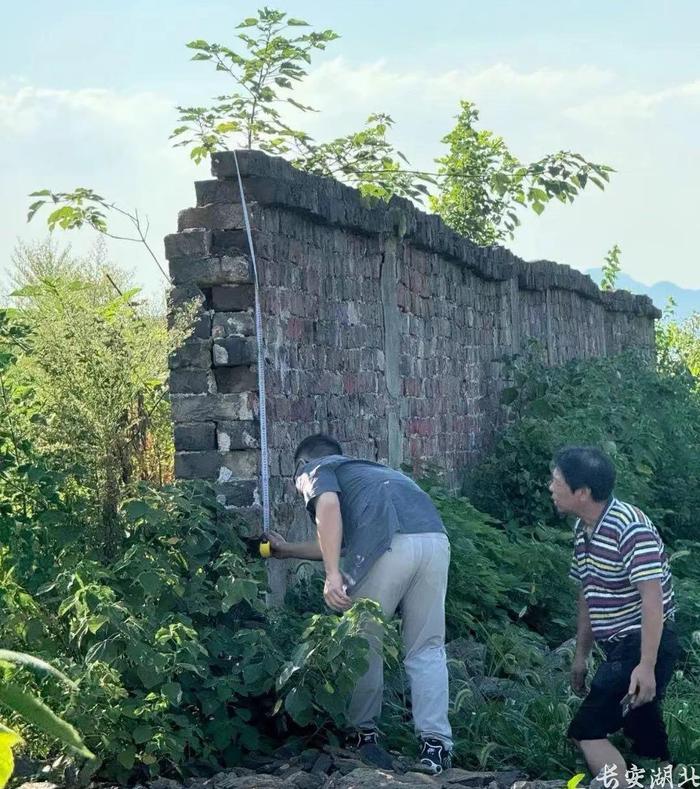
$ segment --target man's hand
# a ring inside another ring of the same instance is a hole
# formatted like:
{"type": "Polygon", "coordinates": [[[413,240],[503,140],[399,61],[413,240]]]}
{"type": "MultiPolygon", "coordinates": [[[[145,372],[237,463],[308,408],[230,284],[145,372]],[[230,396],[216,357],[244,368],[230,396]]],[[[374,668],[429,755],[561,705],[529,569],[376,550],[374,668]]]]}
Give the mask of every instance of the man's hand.
{"type": "Polygon", "coordinates": [[[269,531],[267,534],[270,544],[271,554],[276,559],[287,558],[285,550],[287,542],[282,535],[274,531],[269,531]]]}
{"type": "Polygon", "coordinates": [[[656,684],[654,667],[647,663],[641,663],[636,666],[631,675],[628,693],[634,697],[631,702],[631,707],[636,708],[653,700],[656,695],[656,684]]]}
{"type": "Polygon", "coordinates": [[[586,691],[586,677],[588,669],[587,664],[587,659],[575,656],[571,668],[571,686],[574,692],[578,696],[584,696],[586,691]]]}
{"type": "Polygon", "coordinates": [[[342,574],[338,572],[333,574],[327,574],[324,586],[324,598],[328,606],[334,610],[339,611],[344,611],[350,608],[353,603],[346,593],[346,586],[342,574]]]}

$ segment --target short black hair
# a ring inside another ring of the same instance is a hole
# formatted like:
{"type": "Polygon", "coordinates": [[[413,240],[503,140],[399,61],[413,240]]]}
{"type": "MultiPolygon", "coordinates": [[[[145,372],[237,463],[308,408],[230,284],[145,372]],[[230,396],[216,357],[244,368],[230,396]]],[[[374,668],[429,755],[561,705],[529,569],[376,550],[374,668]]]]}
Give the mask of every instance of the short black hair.
{"type": "Polygon", "coordinates": [[[294,460],[296,463],[302,454],[311,459],[322,457],[327,455],[342,454],[342,448],[338,441],[326,434],[318,433],[307,437],[300,442],[295,451],[294,456],[294,460]]]}
{"type": "Polygon", "coordinates": [[[592,498],[597,502],[606,501],[611,495],[614,487],[616,476],[615,468],[609,456],[596,447],[588,446],[569,446],[557,451],[554,460],[554,464],[561,472],[564,479],[573,492],[587,486],[590,490],[592,498]]]}

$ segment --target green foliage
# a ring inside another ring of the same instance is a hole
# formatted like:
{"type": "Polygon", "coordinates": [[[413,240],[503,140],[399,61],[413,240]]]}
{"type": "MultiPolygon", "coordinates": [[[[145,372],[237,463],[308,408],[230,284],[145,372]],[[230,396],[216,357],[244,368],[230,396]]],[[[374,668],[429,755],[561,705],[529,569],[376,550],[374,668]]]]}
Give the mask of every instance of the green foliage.
{"type": "Polygon", "coordinates": [[[604,260],[600,289],[604,291],[611,291],[615,290],[615,286],[621,269],[620,259],[621,251],[619,245],[615,244],[607,253],[604,260]]]}
{"type": "MultiPolygon", "coordinates": [[[[77,686],[68,677],[50,665],[31,655],[3,649],[0,653],[0,704],[14,713],[24,722],[29,723],[61,743],[79,757],[87,762],[87,766],[82,775],[86,777],[91,774],[97,766],[96,756],[86,748],[82,738],[72,725],[54,713],[36,694],[26,691],[12,681],[19,670],[25,669],[57,679],[72,691],[77,691],[77,686]]],[[[14,760],[11,748],[21,741],[18,734],[0,724],[0,789],[5,786],[14,769],[14,760]]]]}
{"type": "Polygon", "coordinates": [[[283,120],[277,105],[284,102],[304,112],[314,109],[298,102],[290,95],[295,83],[302,81],[314,50],[324,50],[327,44],[339,37],[333,30],[296,34],[299,28],[309,27],[305,21],[288,17],[285,13],[265,7],[259,10],[257,16],[248,18],[239,24],[237,37],[245,54],[225,46],[200,40],[191,41],[187,46],[195,51],[192,61],[211,61],[217,70],[232,77],[238,88],[238,92],[217,97],[217,104],[211,108],[197,107],[178,107],[182,124],[173,131],[171,138],[185,138],[174,144],[178,146],[193,146],[189,154],[197,163],[213,152],[225,148],[225,137],[234,132],[243,138],[248,149],[256,145],[262,150],[277,154],[288,153],[293,146],[306,143],[309,138],[306,133],[289,127],[283,120]]]}
{"type": "Polygon", "coordinates": [[[22,264],[16,277],[20,286],[14,293],[16,319],[31,327],[16,350],[18,360],[11,376],[18,390],[32,393],[32,407],[15,415],[17,430],[31,439],[52,468],[68,476],[74,493],[80,487],[90,503],[94,528],[106,547],[113,542],[118,500],[141,478],[161,483],[171,478],[173,453],[170,409],[167,400],[167,355],[189,332],[194,304],[182,311],[169,332],[164,316],[138,300],[138,289],[130,287],[126,275],[98,258],[92,267],[77,268],[70,260],[56,260],[51,247],[24,248],[20,257],[22,264]]]}
{"type": "Polygon", "coordinates": [[[300,103],[291,96],[294,89],[307,75],[306,69],[315,50],[322,50],[339,36],[331,30],[293,35],[301,27],[309,27],[305,21],[289,18],[285,13],[263,7],[256,17],[249,17],[237,26],[244,31],[237,35],[245,54],[225,46],[200,40],[190,42],[187,46],[197,52],[191,60],[209,61],[233,79],[238,89],[236,93],[217,97],[217,104],[212,107],[178,107],[182,124],[173,131],[171,139],[179,139],[175,146],[191,146],[190,156],[197,164],[213,152],[227,148],[229,139],[241,140],[247,149],[256,147],[269,153],[290,156],[292,164],[302,170],[339,179],[359,189],[364,196],[388,200],[393,194],[420,201],[427,193],[426,184],[434,181],[429,175],[403,169],[408,159],[385,138],[394,122],[386,113],[370,114],[364,129],[320,144],[305,132],[291,127],[284,121],[280,106],[287,104],[302,112],[316,111],[311,107],[300,103]]]}
{"type": "Polygon", "coordinates": [[[275,710],[284,708],[293,720],[304,727],[313,722],[324,727],[329,723],[340,729],[347,725],[346,712],[349,697],[357,682],[367,669],[369,648],[382,652],[392,665],[397,661],[399,650],[399,640],[395,625],[386,622],[379,605],[371,600],[364,599],[357,602],[340,617],[333,615],[313,615],[302,635],[302,641],[284,667],[277,680],[277,689],[280,694],[275,710]]]}
{"type": "Polygon", "coordinates": [[[461,110],[455,127],[442,141],[449,146],[449,152],[437,160],[441,177],[438,195],[430,198],[430,205],[450,227],[481,245],[490,245],[512,236],[520,222],[518,214],[519,207],[529,207],[538,215],[544,211],[547,203],[555,199],[571,204],[590,182],[603,190],[612,170],[609,166],[589,162],[579,154],[561,150],[529,164],[521,163],[509,150],[504,140],[490,131],[475,129],[480,114],[472,102],[460,101],[461,110]]]}
{"type": "Polygon", "coordinates": [[[395,195],[419,201],[428,194],[426,183],[434,183],[433,178],[427,174],[404,170],[402,163],[408,164],[408,160],[387,141],[386,135],[395,122],[387,114],[373,114],[367,120],[366,127],[361,131],[318,145],[306,144],[304,154],[291,160],[295,167],[312,173],[338,179],[358,189],[364,196],[386,200],[395,195]]]}
{"type": "Polygon", "coordinates": [[[688,374],[676,366],[671,370],[660,370],[649,359],[635,355],[574,361],[559,368],[548,368],[536,348],[529,358],[512,359],[509,369],[511,384],[501,393],[511,421],[499,438],[493,450],[470,478],[468,486],[475,504],[505,521],[516,520],[529,531],[539,522],[555,525],[560,521],[551,504],[548,488],[551,460],[556,450],[566,444],[595,444],[611,454],[618,472],[617,494],[642,506],[669,540],[695,537],[695,519],[700,500],[698,490],[689,481],[700,476],[700,401],[688,374]]]}
{"type": "Polygon", "coordinates": [[[659,362],[663,369],[673,369],[679,367],[687,369],[696,381],[700,381],[700,313],[696,312],[684,321],[680,323],[674,319],[675,306],[673,299],[669,299],[669,303],[664,312],[664,318],[656,324],[656,345],[659,358],[659,362]]]}
{"type": "Polygon", "coordinates": [[[529,533],[504,525],[475,509],[467,499],[453,497],[433,488],[431,494],[446,526],[451,544],[451,561],[446,608],[448,639],[473,634],[483,638],[485,633],[502,629],[510,623],[521,623],[540,633],[552,644],[558,644],[571,632],[575,600],[572,586],[567,578],[570,555],[569,537],[555,529],[541,525],[529,533]]]}
{"type": "Polygon", "coordinates": [[[46,526],[36,525],[37,539],[47,543],[55,561],[51,580],[40,585],[29,568],[22,578],[14,567],[17,588],[4,583],[3,630],[18,608],[35,623],[31,630],[11,632],[19,647],[31,637],[72,670],[79,666],[83,675],[79,709],[67,708],[71,716],[88,734],[88,745],[106,761],[102,773],[123,781],[137,766],[151,774],[182,769],[189,756],[209,769],[238,762],[243,751],[265,747],[261,723],[275,700],[263,701],[273,687],[282,659],[266,632],[264,596],[267,582],[261,563],[248,561],[246,547],[218,513],[213,493],[207,486],[192,485],[149,491],[125,503],[120,512],[121,535],[108,567],[84,543],[81,551],[60,550],[46,526]]]}

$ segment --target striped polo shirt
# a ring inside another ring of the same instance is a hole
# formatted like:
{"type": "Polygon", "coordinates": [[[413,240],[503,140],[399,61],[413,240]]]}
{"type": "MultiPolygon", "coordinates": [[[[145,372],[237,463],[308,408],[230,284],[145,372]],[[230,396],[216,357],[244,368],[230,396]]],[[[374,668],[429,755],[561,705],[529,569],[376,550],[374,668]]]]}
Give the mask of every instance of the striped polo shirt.
{"type": "Polygon", "coordinates": [[[641,629],[641,596],[635,584],[656,578],[662,581],[664,620],[673,618],[675,605],[671,572],[662,539],[652,522],[640,509],[612,497],[592,534],[588,538],[584,523],[579,519],[574,527],[574,548],[570,576],[581,585],[588,606],[593,634],[596,640],[601,641],[620,637],[641,629]]]}

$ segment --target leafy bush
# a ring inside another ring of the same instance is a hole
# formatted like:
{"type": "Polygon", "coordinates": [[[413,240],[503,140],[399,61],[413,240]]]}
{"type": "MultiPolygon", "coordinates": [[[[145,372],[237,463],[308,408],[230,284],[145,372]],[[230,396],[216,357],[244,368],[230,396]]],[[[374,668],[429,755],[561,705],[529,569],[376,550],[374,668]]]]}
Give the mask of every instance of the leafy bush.
{"type": "Polygon", "coordinates": [[[644,508],[668,540],[696,537],[696,514],[700,505],[700,490],[689,481],[700,478],[700,399],[688,371],[680,367],[659,369],[648,359],[635,355],[573,361],[559,368],[547,368],[536,347],[528,358],[516,358],[510,362],[511,385],[502,394],[510,415],[510,423],[499,437],[492,452],[471,476],[466,486],[476,506],[506,521],[514,520],[529,531],[539,522],[555,525],[561,522],[552,507],[548,487],[551,457],[558,448],[567,444],[594,444],[602,447],[612,456],[618,472],[617,495],[644,508]]]}

